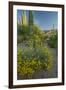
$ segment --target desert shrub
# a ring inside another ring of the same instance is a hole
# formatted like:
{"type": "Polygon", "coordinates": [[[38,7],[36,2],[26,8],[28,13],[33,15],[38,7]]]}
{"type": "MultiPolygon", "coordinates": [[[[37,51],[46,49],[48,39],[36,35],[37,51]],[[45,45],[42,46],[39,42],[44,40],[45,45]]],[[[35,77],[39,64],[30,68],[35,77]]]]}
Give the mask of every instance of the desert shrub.
{"type": "Polygon", "coordinates": [[[17,54],[17,70],[18,74],[22,76],[23,79],[30,78],[31,78],[33,73],[34,73],[34,71],[30,66],[31,62],[30,64],[30,60],[23,60],[22,57],[22,50],[20,49],[18,49],[17,54]]]}
{"type": "Polygon", "coordinates": [[[30,66],[30,61],[28,60],[21,60],[21,64],[20,65],[18,64],[17,70],[19,74],[20,75],[21,75],[23,79],[30,78],[31,78],[34,72],[34,71],[30,66]]]}
{"type": "Polygon", "coordinates": [[[17,67],[18,65],[17,69],[18,73],[24,78],[22,79],[28,78],[32,78],[33,74],[37,71],[44,70],[50,70],[52,68],[52,64],[53,60],[52,55],[50,51],[47,47],[43,47],[40,49],[41,48],[36,48],[36,50],[35,52],[33,48],[30,49],[30,48],[23,49],[25,50],[18,49],[17,57],[18,61],[17,65],[18,63],[17,67]]]}
{"type": "Polygon", "coordinates": [[[36,56],[37,54],[37,58],[41,63],[41,68],[44,70],[51,70],[52,69],[53,61],[53,55],[49,48],[45,46],[40,48],[37,50],[36,56]]]}
{"type": "Polygon", "coordinates": [[[32,59],[34,60],[22,60],[19,66],[19,62],[18,65],[17,70],[18,74],[22,76],[23,80],[24,79],[32,78],[34,73],[37,71],[39,71],[41,66],[40,64],[41,64],[38,60],[32,59]]]}
{"type": "Polygon", "coordinates": [[[49,38],[48,43],[48,45],[52,48],[57,48],[57,39],[58,41],[57,31],[56,31],[52,32],[52,33],[49,38]]]}
{"type": "Polygon", "coordinates": [[[16,34],[18,34],[18,38],[17,42],[19,43],[21,43],[25,40],[29,40],[30,36],[30,30],[28,25],[24,26],[26,25],[19,25],[18,29],[18,33],[16,34]],[[20,41],[21,42],[19,42],[19,41],[20,41]]]}
{"type": "MultiPolygon", "coordinates": [[[[25,40],[29,41],[27,42],[32,41],[32,44],[35,40],[36,45],[40,45],[38,43],[40,43],[43,39],[44,41],[44,32],[43,34],[39,26],[35,25],[32,25],[31,27],[28,25],[23,26],[25,25],[19,25],[17,26],[18,28],[18,33],[17,42],[20,43],[21,43],[25,40]],[[38,41],[39,42],[37,42],[37,41],[38,41]]],[[[29,44],[30,46],[30,43],[29,44]]]]}
{"type": "Polygon", "coordinates": [[[21,75],[23,79],[30,78],[31,78],[33,74],[35,71],[39,70],[40,66],[40,62],[34,58],[35,59],[29,60],[28,58],[26,59],[22,59],[22,51],[23,50],[19,49],[17,55],[18,55],[17,58],[18,62],[17,63],[17,71],[19,74],[20,75],[21,75]]]}

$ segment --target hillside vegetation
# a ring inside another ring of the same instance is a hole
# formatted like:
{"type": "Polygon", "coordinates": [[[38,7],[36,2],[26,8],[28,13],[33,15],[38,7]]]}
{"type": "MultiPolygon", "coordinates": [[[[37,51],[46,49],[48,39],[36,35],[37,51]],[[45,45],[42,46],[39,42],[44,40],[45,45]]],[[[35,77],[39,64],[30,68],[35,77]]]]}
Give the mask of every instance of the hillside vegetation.
{"type": "Polygon", "coordinates": [[[38,72],[42,70],[49,71],[53,68],[53,53],[52,53],[50,48],[57,48],[57,30],[50,30],[47,32],[42,31],[41,28],[37,25],[36,25],[34,21],[34,17],[32,11],[29,11],[29,21],[30,22],[26,23],[27,21],[23,19],[27,19],[25,18],[25,13],[23,13],[24,15],[22,18],[23,18],[22,21],[22,23],[17,23],[17,33],[18,31],[17,37],[18,35],[17,40],[17,48],[18,46],[17,53],[17,71],[19,76],[23,79],[28,79],[29,77],[29,79],[33,77],[34,73],[38,71],[38,72]]]}

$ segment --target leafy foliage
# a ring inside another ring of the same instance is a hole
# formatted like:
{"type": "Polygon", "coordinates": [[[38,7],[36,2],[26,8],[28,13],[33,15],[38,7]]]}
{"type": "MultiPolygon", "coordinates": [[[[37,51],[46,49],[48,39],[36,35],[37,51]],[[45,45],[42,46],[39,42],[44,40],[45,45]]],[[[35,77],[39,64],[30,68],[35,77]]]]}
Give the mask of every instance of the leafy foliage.
{"type": "Polygon", "coordinates": [[[55,48],[57,48],[57,39],[58,39],[57,35],[57,31],[53,31],[50,36],[49,39],[48,43],[50,47],[55,48]]]}
{"type": "Polygon", "coordinates": [[[23,79],[28,78],[32,78],[33,74],[37,71],[42,70],[50,70],[51,67],[52,69],[52,61],[53,63],[52,59],[53,61],[52,55],[47,47],[42,47],[40,50],[40,48],[35,50],[37,51],[35,53],[33,49],[28,50],[30,49],[29,48],[23,49],[25,50],[18,49],[18,64],[17,62],[18,66],[17,70],[20,75],[22,75],[23,79]]]}

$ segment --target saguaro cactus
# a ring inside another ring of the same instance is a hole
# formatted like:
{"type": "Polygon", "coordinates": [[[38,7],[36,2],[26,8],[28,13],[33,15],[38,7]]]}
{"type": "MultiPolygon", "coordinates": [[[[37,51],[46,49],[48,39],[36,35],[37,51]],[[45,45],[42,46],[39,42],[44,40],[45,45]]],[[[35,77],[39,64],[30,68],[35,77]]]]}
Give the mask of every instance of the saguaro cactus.
{"type": "Polygon", "coordinates": [[[33,12],[31,11],[29,11],[29,26],[32,26],[33,24],[33,12]]]}
{"type": "Polygon", "coordinates": [[[27,11],[23,10],[22,19],[22,25],[27,25],[27,21],[26,12],[27,11]]]}

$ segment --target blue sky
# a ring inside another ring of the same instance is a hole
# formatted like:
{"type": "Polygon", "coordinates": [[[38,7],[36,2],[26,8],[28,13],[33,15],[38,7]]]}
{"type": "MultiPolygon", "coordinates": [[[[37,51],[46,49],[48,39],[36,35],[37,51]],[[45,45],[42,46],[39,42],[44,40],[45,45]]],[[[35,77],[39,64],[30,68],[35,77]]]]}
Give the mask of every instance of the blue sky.
{"type": "MultiPolygon", "coordinates": [[[[51,11],[33,11],[34,19],[34,23],[38,25],[42,30],[49,30],[53,28],[53,24],[54,24],[54,28],[57,29],[58,27],[58,12],[54,11],[55,12],[51,11]]],[[[17,10],[17,16],[18,22],[21,18],[22,14],[22,10],[17,10]]],[[[28,19],[29,15],[28,17],[29,14],[29,11],[26,10],[27,21],[28,19]]]]}

